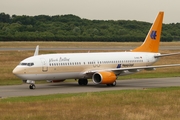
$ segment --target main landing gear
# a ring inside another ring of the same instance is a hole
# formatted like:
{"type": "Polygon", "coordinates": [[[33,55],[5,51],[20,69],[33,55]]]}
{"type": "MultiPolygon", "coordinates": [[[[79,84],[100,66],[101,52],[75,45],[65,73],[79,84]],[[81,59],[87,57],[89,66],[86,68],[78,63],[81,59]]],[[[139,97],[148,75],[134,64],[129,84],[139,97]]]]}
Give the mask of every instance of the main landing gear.
{"type": "MultiPolygon", "coordinates": [[[[78,82],[79,85],[82,86],[86,86],[88,84],[88,80],[86,79],[79,79],[78,82]]],[[[111,84],[105,84],[109,87],[112,86],[116,86],[116,81],[115,81],[111,84]]]]}
{"type": "Polygon", "coordinates": [[[116,81],[115,81],[111,84],[105,84],[110,87],[111,86],[116,86],[116,81]]]}
{"type": "Polygon", "coordinates": [[[88,84],[88,80],[86,79],[79,79],[78,82],[79,85],[82,86],[86,86],[88,84]]]}

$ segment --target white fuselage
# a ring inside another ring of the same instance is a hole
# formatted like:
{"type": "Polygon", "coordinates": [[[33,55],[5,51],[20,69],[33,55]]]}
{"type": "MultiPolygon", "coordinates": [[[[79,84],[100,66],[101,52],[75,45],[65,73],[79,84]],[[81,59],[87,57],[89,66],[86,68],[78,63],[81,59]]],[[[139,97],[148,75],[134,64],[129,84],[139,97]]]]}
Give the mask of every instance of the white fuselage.
{"type": "MultiPolygon", "coordinates": [[[[143,66],[147,66],[151,65],[158,60],[158,59],[153,56],[161,54],[159,53],[137,52],[108,52],[102,53],[104,52],[100,53],[80,53],[58,54],[50,54],[33,56],[26,59],[20,62],[20,63],[13,71],[14,74],[23,80],[55,80],[74,79],[86,78],[87,79],[93,77],[90,75],[85,75],[86,72],[91,71],[95,71],[100,70],[105,71],[109,69],[118,68],[132,67],[143,66]]],[[[133,72],[128,72],[120,74],[119,75],[131,74],[133,72]]]]}

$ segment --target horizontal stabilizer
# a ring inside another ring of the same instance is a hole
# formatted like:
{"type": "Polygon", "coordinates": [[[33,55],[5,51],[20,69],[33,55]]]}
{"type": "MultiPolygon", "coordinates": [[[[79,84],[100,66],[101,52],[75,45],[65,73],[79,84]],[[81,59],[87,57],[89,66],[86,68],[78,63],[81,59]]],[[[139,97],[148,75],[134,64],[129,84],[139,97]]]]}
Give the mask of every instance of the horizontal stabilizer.
{"type": "Polygon", "coordinates": [[[180,53],[180,52],[176,53],[174,53],[164,54],[156,55],[153,57],[157,58],[166,56],[179,55],[180,53]]]}

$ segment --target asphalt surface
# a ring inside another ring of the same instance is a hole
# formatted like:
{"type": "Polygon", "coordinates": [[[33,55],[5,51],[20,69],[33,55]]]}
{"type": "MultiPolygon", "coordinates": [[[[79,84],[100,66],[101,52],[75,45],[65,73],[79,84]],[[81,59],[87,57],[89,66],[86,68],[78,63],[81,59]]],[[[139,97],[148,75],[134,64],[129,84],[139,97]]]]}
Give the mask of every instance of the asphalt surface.
{"type": "Polygon", "coordinates": [[[40,84],[36,84],[36,89],[33,90],[29,89],[29,85],[27,84],[18,85],[6,86],[0,86],[0,98],[12,97],[27,96],[33,96],[44,95],[55,94],[72,93],[91,92],[107,91],[112,90],[118,90],[137,89],[156,88],[165,87],[176,86],[180,86],[180,77],[175,77],[171,78],[160,78],[146,79],[142,79],[124,80],[119,80],[117,81],[117,85],[114,87],[108,87],[105,85],[95,85],[95,84],[91,82],[86,86],[79,86],[77,82],[68,82],[54,83],[40,84]]]}

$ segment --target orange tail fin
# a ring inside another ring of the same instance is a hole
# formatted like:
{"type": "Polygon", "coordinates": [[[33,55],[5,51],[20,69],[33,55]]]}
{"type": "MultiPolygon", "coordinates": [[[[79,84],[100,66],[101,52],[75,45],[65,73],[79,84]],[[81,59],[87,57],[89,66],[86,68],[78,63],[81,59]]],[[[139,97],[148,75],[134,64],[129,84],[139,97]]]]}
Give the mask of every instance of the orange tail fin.
{"type": "Polygon", "coordinates": [[[159,13],[155,21],[151,27],[151,28],[148,33],[144,42],[142,45],[131,51],[134,52],[156,52],[154,53],[158,52],[159,48],[160,38],[161,37],[162,25],[163,20],[164,12],[159,12],[159,13]]]}

